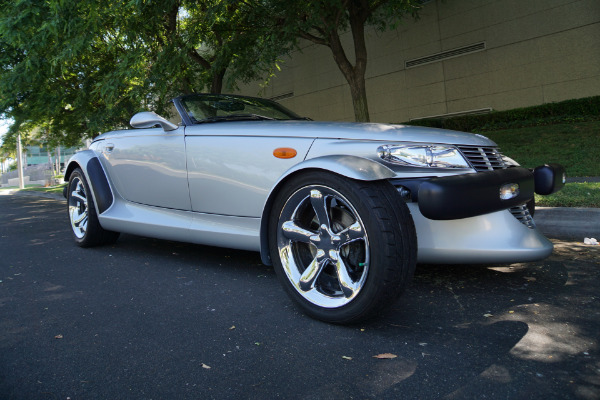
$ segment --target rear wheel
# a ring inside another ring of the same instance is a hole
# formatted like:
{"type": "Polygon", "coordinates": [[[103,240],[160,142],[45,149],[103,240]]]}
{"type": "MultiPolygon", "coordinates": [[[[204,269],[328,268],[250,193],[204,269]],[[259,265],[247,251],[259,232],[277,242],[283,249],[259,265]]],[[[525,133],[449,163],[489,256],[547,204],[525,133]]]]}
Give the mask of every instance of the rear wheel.
{"type": "Polygon", "coordinates": [[[119,238],[119,233],[105,230],[101,226],[98,219],[93,198],[90,191],[89,186],[81,169],[77,168],[72,172],[67,189],[67,198],[69,218],[73,235],[77,244],[82,247],[92,247],[97,245],[114,243],[119,238]]]}
{"type": "Polygon", "coordinates": [[[415,229],[409,210],[396,191],[388,182],[365,182],[351,180],[331,173],[315,171],[294,178],[281,190],[275,201],[269,228],[270,253],[278,276],[288,292],[306,313],[318,319],[335,323],[352,323],[371,317],[392,304],[393,300],[405,289],[414,272],[417,248],[415,229]]]}

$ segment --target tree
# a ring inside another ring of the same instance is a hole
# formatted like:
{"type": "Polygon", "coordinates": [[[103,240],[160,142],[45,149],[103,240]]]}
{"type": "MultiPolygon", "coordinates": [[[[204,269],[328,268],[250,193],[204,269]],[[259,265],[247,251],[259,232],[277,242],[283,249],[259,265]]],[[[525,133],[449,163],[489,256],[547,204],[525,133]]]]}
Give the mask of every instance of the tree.
{"type": "Polygon", "coordinates": [[[207,87],[216,94],[226,87],[235,87],[236,82],[257,79],[264,69],[271,68],[285,45],[279,41],[278,35],[260,27],[269,23],[259,9],[244,1],[228,3],[215,0],[107,0],[100,2],[93,0],[64,1],[60,0],[0,0],[0,114],[14,119],[13,132],[26,133],[34,127],[45,126],[49,132],[48,138],[70,146],[85,136],[92,137],[105,130],[127,127],[129,119],[137,110],[150,108],[162,114],[169,111],[167,100],[176,95],[200,91],[207,87]]]}
{"type": "Polygon", "coordinates": [[[122,126],[127,122],[126,113],[137,108],[143,91],[133,91],[139,84],[139,72],[143,72],[143,63],[127,60],[127,50],[132,47],[130,39],[120,31],[117,25],[118,20],[106,7],[116,6],[115,1],[107,1],[104,5],[94,2],[76,2],[21,0],[0,3],[0,39],[4,51],[0,55],[0,113],[15,120],[10,133],[18,131],[25,135],[36,126],[49,125],[51,133],[65,145],[77,143],[84,134],[95,135],[108,124],[122,126]]]}
{"type": "Polygon", "coordinates": [[[405,15],[410,15],[416,18],[422,0],[323,0],[299,2],[283,0],[275,0],[272,7],[274,18],[278,18],[284,21],[285,30],[288,35],[296,36],[318,45],[322,45],[329,48],[338,67],[344,76],[350,87],[356,121],[369,121],[369,115],[366,92],[365,77],[367,62],[367,49],[365,37],[365,27],[370,25],[381,31],[394,27],[405,15]],[[343,46],[340,36],[349,30],[353,40],[354,64],[350,59],[348,52],[343,46]]]}

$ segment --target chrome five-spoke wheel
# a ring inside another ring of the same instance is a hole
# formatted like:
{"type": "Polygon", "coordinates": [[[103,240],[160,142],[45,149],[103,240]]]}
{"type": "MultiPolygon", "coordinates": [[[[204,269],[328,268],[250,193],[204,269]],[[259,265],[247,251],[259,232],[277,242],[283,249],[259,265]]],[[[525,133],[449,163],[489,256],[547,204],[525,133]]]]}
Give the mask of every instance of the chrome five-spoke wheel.
{"type": "Polygon", "coordinates": [[[412,277],[416,261],[416,236],[413,222],[407,207],[392,185],[387,181],[367,182],[357,181],[324,171],[310,171],[290,179],[279,191],[274,201],[269,222],[269,243],[270,255],[278,277],[292,298],[309,315],[328,322],[341,323],[357,322],[373,316],[392,304],[394,299],[402,292],[412,277]]]}
{"type": "Polygon", "coordinates": [[[75,177],[72,181],[68,198],[68,204],[69,216],[73,232],[76,237],[80,239],[84,237],[87,230],[88,218],[88,206],[87,195],[84,184],[79,177],[75,177]]]}
{"type": "Polygon", "coordinates": [[[90,190],[90,187],[83,172],[80,168],[76,168],[71,174],[69,178],[69,182],[66,194],[67,194],[68,211],[71,227],[75,241],[80,247],[90,247],[103,244],[113,243],[119,238],[119,233],[103,229],[98,219],[93,196],[90,190]]]}
{"type": "Polygon", "coordinates": [[[299,293],[310,302],[321,307],[330,308],[343,306],[355,298],[363,286],[369,270],[369,240],[363,224],[357,212],[341,194],[331,188],[323,186],[312,186],[300,189],[291,197],[282,214],[282,221],[277,240],[281,262],[288,278],[299,293]]]}

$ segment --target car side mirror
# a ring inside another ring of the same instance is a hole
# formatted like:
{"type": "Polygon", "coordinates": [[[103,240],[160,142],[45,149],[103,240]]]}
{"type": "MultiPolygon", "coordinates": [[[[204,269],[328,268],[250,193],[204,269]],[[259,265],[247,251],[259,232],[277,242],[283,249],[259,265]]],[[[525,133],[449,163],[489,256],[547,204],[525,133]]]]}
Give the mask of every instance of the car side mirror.
{"type": "Polygon", "coordinates": [[[130,125],[135,128],[150,128],[158,124],[166,131],[176,130],[179,126],[170,122],[164,118],[153,112],[141,112],[136,114],[132,117],[130,121],[130,125]]]}

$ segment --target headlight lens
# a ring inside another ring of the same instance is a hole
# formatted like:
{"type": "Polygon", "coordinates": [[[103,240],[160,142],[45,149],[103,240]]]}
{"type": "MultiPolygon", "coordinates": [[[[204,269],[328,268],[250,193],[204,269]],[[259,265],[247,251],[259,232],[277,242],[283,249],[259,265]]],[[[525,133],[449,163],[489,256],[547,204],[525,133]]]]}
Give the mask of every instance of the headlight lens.
{"type": "Polygon", "coordinates": [[[378,147],[378,156],[389,162],[405,165],[420,167],[449,168],[469,168],[470,166],[461,154],[458,149],[452,146],[434,145],[386,145],[378,147]]]}

